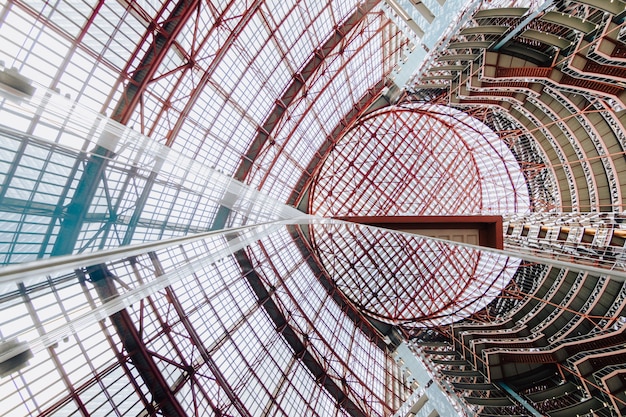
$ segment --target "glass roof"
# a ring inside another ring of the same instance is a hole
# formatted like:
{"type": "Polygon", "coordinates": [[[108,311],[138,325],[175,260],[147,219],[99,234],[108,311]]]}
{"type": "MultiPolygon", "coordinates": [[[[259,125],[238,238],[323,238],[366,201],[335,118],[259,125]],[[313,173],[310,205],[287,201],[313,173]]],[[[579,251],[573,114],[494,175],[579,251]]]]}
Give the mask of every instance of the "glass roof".
{"type": "MultiPolygon", "coordinates": [[[[13,69],[33,82],[36,92],[30,100],[9,94],[0,99],[1,261],[4,265],[71,253],[87,253],[260,221],[258,210],[246,199],[232,201],[220,178],[236,178],[251,183],[279,201],[285,201],[321,145],[333,137],[335,126],[351,115],[356,101],[380,94],[386,77],[405,50],[408,40],[377,8],[377,2],[220,1],[144,2],[104,1],[19,2],[0,0],[0,69],[13,69]]],[[[46,336],[106,303],[113,294],[119,297],[195,262],[230,242],[215,237],[87,268],[52,275],[5,290],[0,296],[3,318],[0,324],[0,341],[49,340],[24,368],[0,380],[7,415],[153,415],[193,409],[200,415],[389,415],[403,402],[403,382],[379,337],[366,322],[344,314],[345,304],[321,284],[320,272],[302,240],[284,227],[231,256],[198,267],[186,278],[58,340],[46,336]]],[[[274,219],[277,211],[265,212],[274,219]]]]}
{"type": "Polygon", "coordinates": [[[514,157],[494,132],[477,120],[459,111],[441,106],[410,104],[386,108],[368,115],[360,120],[335,146],[319,172],[311,197],[311,213],[327,216],[445,215],[493,214],[524,213],[529,211],[529,198],[523,175],[514,157]]]}
{"type": "Polygon", "coordinates": [[[341,290],[363,311],[370,316],[387,323],[400,326],[410,332],[416,328],[446,325],[460,320],[482,309],[494,300],[509,283],[520,264],[519,260],[470,248],[454,246],[444,241],[435,241],[407,233],[401,233],[345,223],[337,225],[315,225],[312,230],[318,256],[341,290]]]}
{"type": "MultiPolygon", "coordinates": [[[[526,213],[529,209],[529,193],[511,152],[484,125],[460,112],[437,106],[407,104],[367,113],[390,88],[390,76],[417,46],[413,35],[405,35],[375,0],[301,2],[296,0],[30,1],[0,0],[0,70],[15,71],[30,80],[37,91],[31,98],[3,90],[0,100],[0,264],[7,265],[72,254],[86,254],[283,218],[283,202],[296,203],[295,193],[311,190],[309,211],[318,215],[485,214],[526,213]],[[232,178],[252,187],[237,183],[238,194],[229,193],[232,178]],[[259,209],[254,201],[272,203],[259,209]]],[[[26,366],[0,379],[4,411],[10,415],[177,415],[193,409],[199,415],[234,416],[259,415],[390,416],[409,395],[407,381],[389,355],[387,343],[358,310],[392,324],[440,325],[478,311],[503,288],[516,268],[516,261],[407,236],[356,227],[320,225],[311,229],[318,246],[311,248],[307,231],[282,226],[265,235],[256,235],[242,249],[216,260],[207,256],[232,244],[237,237],[214,236],[39,277],[34,282],[24,280],[0,292],[0,342],[48,340],[26,366]],[[188,275],[83,328],[61,335],[56,330],[69,328],[85,314],[184,268],[188,275]]],[[[515,5],[503,0],[497,6],[515,5]]]]}

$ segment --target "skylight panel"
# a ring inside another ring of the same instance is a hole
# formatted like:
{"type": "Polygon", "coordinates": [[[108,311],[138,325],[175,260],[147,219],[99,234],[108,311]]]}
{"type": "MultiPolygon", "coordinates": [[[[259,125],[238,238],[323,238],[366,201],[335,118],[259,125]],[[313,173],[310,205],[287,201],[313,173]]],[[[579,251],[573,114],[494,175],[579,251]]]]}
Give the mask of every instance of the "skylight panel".
{"type": "Polygon", "coordinates": [[[341,22],[349,15],[354,12],[355,8],[359,6],[360,1],[351,0],[349,1],[335,2],[331,2],[331,6],[333,10],[333,14],[337,22],[341,22]]]}

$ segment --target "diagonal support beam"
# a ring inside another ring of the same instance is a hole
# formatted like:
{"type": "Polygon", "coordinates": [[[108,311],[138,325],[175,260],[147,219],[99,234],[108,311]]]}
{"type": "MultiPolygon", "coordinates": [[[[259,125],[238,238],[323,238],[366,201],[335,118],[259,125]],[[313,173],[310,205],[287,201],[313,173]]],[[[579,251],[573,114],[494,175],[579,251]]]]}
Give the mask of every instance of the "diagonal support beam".
{"type": "MultiPolygon", "coordinates": [[[[188,19],[195,10],[199,0],[180,0],[175,6],[170,15],[160,28],[149,30],[148,33],[154,30],[156,34],[152,43],[138,63],[134,72],[129,71],[130,66],[135,63],[132,59],[128,62],[125,72],[132,77],[112,114],[111,118],[123,124],[128,122],[144,91],[152,79],[175,39],[184,27],[188,19]]],[[[145,43],[141,43],[135,52],[135,57],[142,49],[145,43]]]]}
{"type": "Polygon", "coordinates": [[[336,401],[348,414],[354,417],[366,417],[365,412],[347,396],[343,390],[334,380],[312,354],[309,350],[306,341],[301,340],[297,333],[291,326],[272,297],[273,293],[267,290],[261,279],[254,269],[250,260],[243,249],[235,253],[235,257],[242,269],[244,275],[258,299],[263,305],[266,311],[274,323],[277,329],[285,339],[293,351],[295,356],[302,362],[316,379],[336,401]]]}
{"type": "Polygon", "coordinates": [[[241,163],[234,176],[237,180],[244,180],[250,171],[256,159],[267,142],[269,142],[273,132],[292,102],[296,99],[309,80],[316,72],[335,48],[340,45],[350,31],[360,24],[370,11],[378,4],[381,0],[368,0],[357,6],[356,11],[336,29],[327,41],[316,50],[311,59],[307,62],[299,73],[294,74],[292,83],[285,91],[282,97],[276,101],[276,105],[261,127],[242,159],[241,163]]]}
{"type": "MultiPolygon", "coordinates": [[[[198,0],[181,0],[176,5],[168,18],[155,36],[153,43],[148,49],[145,55],[141,60],[137,70],[131,75],[131,79],[110,118],[125,125],[129,120],[140,99],[142,93],[164,58],[171,44],[182,29],[198,0]]],[[[67,213],[63,220],[58,234],[59,236],[51,252],[51,256],[65,255],[72,253],[80,234],[81,229],[109,160],[114,156],[113,147],[109,146],[107,148],[98,145],[91,153],[77,187],[76,191],[67,207],[67,213]]],[[[132,59],[127,66],[126,73],[131,64],[132,59]]],[[[138,49],[135,53],[142,50],[138,49]]]]}
{"type": "MultiPolygon", "coordinates": [[[[111,315],[110,319],[133,363],[148,389],[164,415],[168,417],[185,417],[187,414],[174,395],[147,349],[137,330],[129,313],[124,309],[111,315]]],[[[112,281],[114,276],[103,263],[88,268],[88,274],[100,298],[105,301],[118,296],[119,294],[112,281]]],[[[155,410],[147,410],[152,412],[155,410]]]]}
{"type": "MultiPolygon", "coordinates": [[[[215,378],[216,382],[223,390],[241,416],[252,416],[238,396],[234,391],[221,371],[211,356],[201,338],[190,321],[183,307],[171,287],[166,287],[165,290],[168,296],[167,299],[172,304],[191,340],[198,350],[204,362],[209,368],[215,378]]],[[[158,276],[165,274],[165,272],[155,252],[151,252],[148,254],[158,276]]]]}
{"type": "Polygon", "coordinates": [[[70,254],[73,250],[80,234],[81,229],[89,210],[92,201],[99,187],[99,183],[103,175],[108,164],[108,160],[114,156],[113,152],[101,146],[97,146],[88,159],[82,175],[70,202],[67,207],[55,243],[51,252],[51,256],[56,256],[70,254]]]}
{"type": "Polygon", "coordinates": [[[313,251],[302,234],[298,226],[288,226],[289,232],[300,252],[315,275],[327,292],[346,314],[356,326],[376,344],[381,350],[386,351],[388,347],[383,336],[367,320],[344,295],[324,269],[320,267],[321,262],[318,258],[314,256],[313,251]]]}

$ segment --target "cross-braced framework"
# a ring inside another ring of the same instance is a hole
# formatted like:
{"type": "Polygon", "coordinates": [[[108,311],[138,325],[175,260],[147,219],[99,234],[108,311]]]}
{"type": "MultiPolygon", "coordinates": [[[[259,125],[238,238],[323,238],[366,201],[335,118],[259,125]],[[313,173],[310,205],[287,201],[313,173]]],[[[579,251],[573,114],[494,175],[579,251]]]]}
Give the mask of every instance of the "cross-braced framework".
{"type": "Polygon", "coordinates": [[[0,1],[0,264],[46,259],[74,266],[0,282],[0,388],[3,412],[13,415],[251,415],[386,416],[424,403],[420,395],[437,385],[482,415],[614,415],[626,413],[624,349],[626,286],[599,270],[559,264],[560,259],[616,269],[624,267],[623,195],[626,191],[625,122],[626,3],[621,0],[522,1],[506,0],[473,1],[453,24],[443,10],[456,1],[367,1],[165,0],[157,2],[116,0],[0,1]],[[550,254],[552,265],[522,262],[509,284],[507,275],[518,262],[413,237],[343,225],[283,226],[282,221],[301,222],[300,213],[283,202],[328,215],[505,213],[507,245],[550,254]],[[390,352],[400,341],[398,329],[416,341],[437,345],[413,351],[432,359],[429,377],[417,388],[390,352]],[[442,38],[432,44],[421,28],[443,23],[442,38]],[[424,51],[427,58],[411,77],[403,71],[424,51]],[[470,314],[469,319],[433,330],[419,326],[440,325],[470,314]],[[157,245],[155,249],[136,250],[138,244],[157,245]]]}
{"type": "Polygon", "coordinates": [[[312,274],[302,243],[282,225],[264,236],[251,234],[250,244],[230,255],[207,260],[207,254],[220,253],[245,232],[216,233],[204,239],[80,269],[71,274],[51,276],[2,295],[1,302],[12,315],[2,318],[3,337],[27,340],[34,349],[34,340],[41,340],[44,346],[36,349],[32,363],[2,384],[16,384],[20,389],[4,398],[7,412],[48,415],[75,409],[85,413],[108,412],[117,414],[186,415],[190,411],[220,415],[290,415],[298,414],[370,416],[390,414],[404,399],[403,381],[379,334],[355,310],[346,315],[348,303],[335,301],[336,294],[326,288],[316,273],[312,274]],[[105,322],[98,316],[86,323],[83,317],[106,305],[105,322]],[[13,326],[17,319],[28,331],[13,326]],[[30,401],[19,400],[27,392],[30,401]],[[120,300],[133,300],[118,307],[120,300]]]}
{"type": "MultiPolygon", "coordinates": [[[[331,143],[381,94],[386,76],[407,48],[408,40],[377,8],[377,2],[208,2],[182,0],[157,2],[0,2],[0,62],[36,83],[34,96],[16,98],[12,93],[2,98],[2,186],[0,195],[3,218],[2,263],[9,264],[71,253],[83,253],[198,233],[225,226],[259,222],[282,216],[272,209],[265,210],[246,197],[269,198],[265,195],[234,192],[230,176],[253,183],[271,194],[286,199],[299,181],[307,181],[307,166],[323,143],[331,143]],[[305,137],[316,138],[301,147],[305,137]],[[285,162],[293,167],[287,176],[285,162]]],[[[166,415],[388,415],[404,401],[403,381],[378,332],[355,310],[334,290],[321,284],[320,270],[288,233],[271,237],[260,246],[193,272],[190,279],[163,289],[111,315],[110,319],[76,332],[37,353],[27,369],[1,381],[7,412],[19,415],[66,413],[73,409],[86,416],[95,413],[166,415]],[[289,306],[303,304],[299,286],[320,295],[298,313],[289,306]],[[326,318],[334,333],[316,327],[318,316],[326,318]]],[[[71,326],[76,315],[115,299],[121,299],[134,288],[174,272],[216,249],[209,242],[179,245],[55,276],[2,297],[3,306],[12,313],[2,324],[2,339],[43,340],[56,325],[71,326]]]]}
{"type": "MultiPolygon", "coordinates": [[[[464,114],[450,111],[442,107],[410,103],[384,109],[363,117],[334,147],[321,167],[311,191],[310,212],[330,216],[363,215],[367,216],[502,213],[527,211],[529,202],[522,175],[509,150],[486,126],[464,114]]],[[[320,259],[338,285],[361,309],[377,319],[408,328],[446,324],[476,312],[490,303],[509,281],[518,264],[506,258],[409,236],[355,227],[329,226],[325,228],[313,227],[312,234],[320,259]]]]}

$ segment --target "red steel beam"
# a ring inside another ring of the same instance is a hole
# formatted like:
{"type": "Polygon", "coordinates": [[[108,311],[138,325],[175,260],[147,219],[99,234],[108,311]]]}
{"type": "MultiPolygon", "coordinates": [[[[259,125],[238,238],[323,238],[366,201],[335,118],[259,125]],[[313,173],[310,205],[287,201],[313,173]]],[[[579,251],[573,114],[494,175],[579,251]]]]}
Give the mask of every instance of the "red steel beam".
{"type": "Polygon", "coordinates": [[[321,167],[325,157],[340,137],[344,135],[361,115],[373,104],[380,95],[385,86],[384,82],[381,81],[369,89],[365,95],[344,117],[326,139],[303,172],[287,202],[290,205],[297,206],[300,204],[311,185],[313,179],[321,167]]]}
{"type": "Polygon", "coordinates": [[[310,343],[305,337],[304,341],[289,323],[273,298],[273,291],[268,291],[262,279],[256,272],[252,263],[244,251],[240,250],[234,254],[244,275],[258,299],[282,336],[293,351],[295,356],[306,366],[316,380],[335,400],[348,414],[354,417],[366,417],[367,415],[361,407],[355,403],[347,396],[342,387],[338,385],[334,378],[329,375],[325,368],[316,358],[309,349],[310,343]]]}
{"type": "MultiPolygon", "coordinates": [[[[443,318],[457,313],[472,304],[472,298],[460,297],[471,283],[470,279],[463,279],[459,284],[459,296],[442,299],[443,295],[437,295],[436,288],[425,283],[421,285],[409,279],[398,279],[404,272],[412,270],[421,270],[423,266],[418,259],[405,253],[409,238],[399,235],[394,241],[381,236],[382,232],[372,236],[374,240],[352,234],[347,238],[341,233],[326,234],[318,238],[315,234],[316,230],[313,227],[310,231],[312,241],[317,243],[316,248],[319,257],[323,259],[327,251],[333,251],[334,259],[350,259],[350,265],[346,263],[342,269],[349,270],[359,263],[366,263],[377,270],[371,273],[389,278],[378,281],[365,277],[353,279],[349,274],[344,277],[338,277],[340,281],[345,278],[345,282],[334,283],[340,288],[345,285],[351,288],[359,288],[357,299],[351,298],[358,305],[359,311],[367,315],[387,322],[391,320],[410,326],[417,322],[443,318]],[[401,300],[413,298],[415,293],[420,293],[422,297],[429,297],[433,302],[425,305],[418,303],[395,304],[388,307],[383,299],[377,294],[382,293],[388,297],[388,301],[394,299],[401,300]],[[384,256],[391,257],[397,260],[391,267],[387,264],[379,265],[378,260],[374,255],[373,248],[377,251],[385,251],[384,256]],[[425,307],[429,305],[446,306],[441,309],[432,311],[425,307]],[[402,313],[410,310],[410,314],[402,313]],[[414,313],[416,308],[420,313],[414,313]],[[335,244],[328,243],[338,241],[335,244]]],[[[437,275],[442,271],[445,276],[475,277],[478,281],[487,278],[476,274],[477,260],[479,254],[454,247],[447,247],[446,256],[455,256],[461,266],[466,265],[465,269],[447,266],[436,262],[429,266],[428,258],[423,259],[427,264],[427,275],[437,275]]],[[[445,287],[448,282],[436,283],[436,287],[445,287]]]]}
{"type": "Polygon", "coordinates": [[[159,28],[154,22],[146,33],[146,39],[149,34],[156,32],[152,43],[134,69],[130,68],[136,61],[134,60],[144,48],[145,43],[141,41],[128,63],[122,76],[126,75],[129,82],[124,91],[111,116],[113,120],[125,124],[129,121],[132,114],[148,84],[152,81],[153,77],[179,33],[183,29],[189,18],[193,13],[200,1],[196,0],[180,0],[175,6],[170,15],[159,28]]]}
{"type": "MultiPolygon", "coordinates": [[[[222,388],[226,395],[240,414],[242,416],[252,416],[236,393],[232,388],[218,366],[210,355],[203,341],[196,331],[189,319],[183,307],[180,303],[177,297],[171,288],[167,287],[165,290],[168,302],[173,306],[179,318],[181,323],[187,332],[193,345],[197,348],[202,358],[211,371],[217,384],[222,388]]],[[[157,256],[154,252],[150,252],[149,257],[155,269],[157,277],[165,273],[157,256]]]]}
{"type": "Polygon", "coordinates": [[[195,105],[198,98],[222,61],[225,55],[229,52],[231,47],[234,43],[238,36],[245,28],[256,13],[259,8],[264,2],[263,0],[257,0],[251,4],[241,17],[234,28],[229,35],[227,39],[217,52],[215,56],[204,72],[200,80],[188,97],[186,104],[175,124],[169,132],[167,136],[166,145],[171,146],[181,129],[189,113],[195,105]]]}
{"type": "MultiPolygon", "coordinates": [[[[338,342],[338,338],[332,339],[325,338],[323,334],[315,331],[316,327],[314,323],[324,306],[322,305],[316,310],[315,315],[309,315],[300,305],[290,287],[285,281],[290,278],[290,274],[282,276],[277,267],[278,261],[271,257],[263,243],[259,243],[259,247],[264,255],[264,260],[280,283],[283,291],[295,304],[297,309],[300,311],[300,315],[304,320],[308,326],[316,335],[323,344],[332,349],[334,342],[338,342]]],[[[340,365],[343,372],[350,373],[350,368],[349,363],[344,360],[341,356],[336,355],[334,361],[340,365]]],[[[361,375],[352,373],[351,376],[360,386],[366,386],[366,382],[361,375]]],[[[373,393],[372,398],[381,404],[385,404],[384,399],[373,393]]],[[[339,378],[344,379],[336,371],[333,375],[329,374],[324,377],[339,378]]],[[[304,333],[303,337],[306,345],[309,338],[308,333],[304,333]]],[[[350,390],[343,390],[346,397],[350,390]]],[[[311,345],[313,352],[317,351],[315,346],[311,345]]],[[[326,293],[331,297],[334,295],[331,293],[326,293]]],[[[315,277],[319,280],[319,275],[315,277]]],[[[302,333],[302,329],[297,330],[302,333]]],[[[344,387],[350,388],[348,385],[344,387]]],[[[328,367],[323,368],[328,370],[328,367]]],[[[386,411],[391,412],[391,410],[386,411]]]]}
{"type": "MultiPolygon", "coordinates": [[[[342,72],[354,58],[372,42],[374,37],[383,32],[387,25],[381,25],[374,34],[370,35],[366,42],[362,43],[349,59],[345,60],[328,82],[319,88],[317,94],[318,97],[326,91],[335,80],[337,78],[343,76],[342,72]]],[[[301,124],[315,105],[315,100],[310,100],[295,124],[301,124]]],[[[342,43],[339,47],[339,51],[325,58],[332,60],[335,57],[342,54],[342,50],[350,46],[350,42],[354,40],[344,38],[342,43]],[[348,43],[346,46],[346,40],[348,43]]],[[[271,173],[271,168],[267,170],[259,181],[259,188],[262,188],[271,173]]],[[[296,101],[306,100],[307,86],[304,85],[305,93],[296,100],[291,103],[295,108],[299,105],[296,101]]],[[[294,130],[291,130],[282,144],[284,148],[290,140],[293,140],[294,130]]],[[[282,154],[279,150],[275,155],[270,163],[270,167],[273,167],[282,154]]],[[[285,156],[291,159],[294,164],[297,165],[301,162],[290,157],[290,155],[285,156]]],[[[359,111],[356,117],[361,115],[363,108],[355,108],[359,111]]],[[[257,158],[263,153],[263,149],[261,149],[257,158]]],[[[311,84],[315,84],[315,79],[311,79],[311,84]]],[[[365,98],[369,97],[369,91],[365,94],[365,98]]],[[[349,115],[354,113],[355,107],[353,108],[349,115]]],[[[379,81],[376,85],[379,85],[383,82],[379,81]]],[[[382,87],[377,91],[382,92],[382,87]]],[[[338,127],[342,126],[341,121],[338,127]]],[[[355,120],[350,120],[353,124],[355,120]]],[[[267,146],[264,151],[267,152],[267,146]]],[[[334,138],[338,139],[340,136],[334,138]]]]}
{"type": "MultiPolygon", "coordinates": [[[[172,146],[182,127],[189,113],[193,108],[198,98],[218,67],[224,57],[239,35],[245,28],[263,2],[258,0],[247,9],[242,16],[228,38],[221,47],[204,72],[201,78],[188,97],[184,108],[181,112],[175,124],[169,131],[166,138],[165,146],[172,146]]],[[[129,244],[136,230],[138,221],[152,191],[158,172],[153,171],[148,178],[140,196],[137,200],[129,225],[124,237],[123,244],[129,244]]],[[[231,2],[224,12],[225,14],[234,2],[231,2]]],[[[196,61],[196,55],[190,57],[191,61],[196,61]]],[[[218,20],[223,20],[225,16],[221,15],[218,20]]],[[[165,111],[163,107],[159,116],[165,111]]]]}
{"type": "Polygon", "coordinates": [[[320,282],[327,292],[357,327],[375,343],[383,351],[388,348],[383,337],[379,331],[358,311],[354,305],[341,291],[333,280],[328,275],[321,262],[314,254],[313,250],[299,227],[293,226],[288,226],[288,230],[296,245],[320,282]]]}
{"type": "MultiPolygon", "coordinates": [[[[380,111],[373,115],[361,119],[361,121],[366,121],[384,115],[392,117],[405,112],[414,113],[423,117],[424,113],[422,110],[391,108],[389,109],[380,111]]],[[[340,213],[352,196],[357,194],[360,187],[371,178],[371,171],[377,168],[373,164],[367,172],[363,172],[361,179],[357,184],[353,184],[354,189],[347,198],[344,196],[345,203],[339,207],[335,207],[340,213]]],[[[449,122],[441,118],[436,114],[432,113],[428,113],[428,116],[431,117],[439,123],[441,123],[449,129],[455,132],[455,127],[449,122]]],[[[369,130],[369,125],[361,126],[365,129],[368,129],[372,135],[377,135],[382,126],[380,121],[378,124],[371,127],[375,130],[369,130]]],[[[391,154],[393,153],[391,142],[380,143],[383,150],[391,154]]],[[[398,119],[397,123],[402,123],[408,131],[414,130],[414,125],[408,123],[403,119],[398,119]]],[[[331,153],[334,147],[329,147],[325,150],[326,154],[321,157],[321,161],[324,161],[331,153]]],[[[393,195],[387,194],[387,201],[391,204],[396,200],[393,195]]],[[[410,172],[414,171],[413,166],[402,165],[406,172],[410,172]]],[[[459,207],[453,206],[455,207],[448,208],[458,212],[466,211],[459,207]]],[[[451,179],[457,183],[460,188],[464,186],[456,180],[457,177],[452,176],[451,179]]],[[[378,190],[382,195],[390,191],[382,188],[378,190]]],[[[467,144],[459,137],[459,143],[467,148],[467,144]]],[[[470,151],[470,157],[475,166],[474,157],[470,151]]],[[[471,194],[480,195],[481,191],[479,190],[471,194]]],[[[433,129],[434,120],[429,126],[429,129],[433,129]]],[[[463,204],[464,200],[457,200],[459,205],[463,204]]],[[[312,200],[311,199],[308,210],[311,211],[312,200]]],[[[475,186],[480,188],[480,183],[476,183],[475,186]]],[[[472,189],[465,190],[468,192],[474,190],[474,186],[472,189]]],[[[321,164],[319,164],[318,171],[321,169],[321,164]]],[[[350,206],[346,212],[350,213],[350,206]]],[[[414,180],[419,184],[419,179],[414,180]]],[[[315,188],[310,192],[315,193],[315,188]]],[[[327,190],[321,190],[320,192],[329,191],[327,190]]],[[[348,159],[346,155],[341,156],[348,159]]],[[[438,134],[437,132],[433,132],[433,134],[438,134]]]]}
{"type": "Polygon", "coordinates": [[[293,82],[286,90],[281,98],[276,101],[276,105],[259,130],[242,159],[241,163],[234,175],[235,179],[242,181],[247,177],[255,161],[270,138],[273,132],[287,109],[296,98],[311,78],[322,65],[325,60],[355,27],[360,24],[365,17],[375,6],[379,4],[380,0],[367,0],[362,4],[357,6],[356,11],[348,19],[338,26],[328,40],[316,50],[311,59],[306,63],[301,71],[293,75],[293,82]]]}

